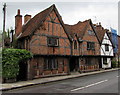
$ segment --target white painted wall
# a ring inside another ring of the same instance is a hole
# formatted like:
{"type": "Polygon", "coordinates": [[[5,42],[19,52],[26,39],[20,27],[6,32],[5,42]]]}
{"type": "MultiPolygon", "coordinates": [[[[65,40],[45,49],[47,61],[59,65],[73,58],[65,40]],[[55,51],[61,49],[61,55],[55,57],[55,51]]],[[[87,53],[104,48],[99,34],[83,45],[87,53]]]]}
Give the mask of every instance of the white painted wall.
{"type": "Polygon", "coordinates": [[[111,68],[111,58],[108,57],[114,56],[113,51],[113,47],[111,42],[107,34],[105,33],[102,43],[100,51],[101,51],[101,56],[107,56],[107,62],[108,64],[107,65],[103,64],[103,58],[101,59],[102,61],[102,68],[111,68]],[[109,51],[105,51],[105,44],[109,44],[109,51]]]}
{"type": "Polygon", "coordinates": [[[102,59],[102,68],[111,68],[111,58],[107,58],[107,62],[108,64],[107,65],[103,64],[103,57],[102,59]]]}
{"type": "Polygon", "coordinates": [[[101,51],[101,55],[112,56],[113,56],[113,49],[112,44],[109,38],[106,33],[105,33],[102,43],[100,51],[101,51]],[[109,44],[109,51],[105,51],[105,45],[103,44],[109,44]]]}

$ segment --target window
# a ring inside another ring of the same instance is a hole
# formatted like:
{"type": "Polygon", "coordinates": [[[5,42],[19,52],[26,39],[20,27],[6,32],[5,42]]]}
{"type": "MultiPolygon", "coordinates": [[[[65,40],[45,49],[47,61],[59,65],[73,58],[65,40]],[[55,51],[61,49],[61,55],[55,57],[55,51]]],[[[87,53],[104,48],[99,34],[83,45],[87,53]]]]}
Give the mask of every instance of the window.
{"type": "Polygon", "coordinates": [[[95,43],[93,41],[91,44],[91,49],[94,50],[95,48],[95,43]]]}
{"type": "Polygon", "coordinates": [[[44,68],[45,70],[50,69],[48,70],[53,69],[57,69],[58,67],[58,60],[54,58],[45,58],[44,61],[44,68]]]}
{"type": "Polygon", "coordinates": [[[94,32],[92,30],[88,30],[88,34],[90,35],[94,35],[94,32]]]}
{"type": "Polygon", "coordinates": [[[95,43],[93,42],[87,42],[87,50],[95,50],[95,43]]]}
{"type": "Polygon", "coordinates": [[[74,49],[77,49],[77,41],[75,39],[74,44],[74,49]]]}
{"type": "Polygon", "coordinates": [[[105,51],[109,51],[109,45],[107,44],[105,44],[105,51]]]}
{"type": "Polygon", "coordinates": [[[48,39],[47,43],[48,41],[48,46],[59,46],[59,39],[55,37],[48,37],[47,41],[48,39]]]}
{"type": "Polygon", "coordinates": [[[103,58],[103,64],[107,65],[108,63],[107,62],[107,58],[103,58]]]}

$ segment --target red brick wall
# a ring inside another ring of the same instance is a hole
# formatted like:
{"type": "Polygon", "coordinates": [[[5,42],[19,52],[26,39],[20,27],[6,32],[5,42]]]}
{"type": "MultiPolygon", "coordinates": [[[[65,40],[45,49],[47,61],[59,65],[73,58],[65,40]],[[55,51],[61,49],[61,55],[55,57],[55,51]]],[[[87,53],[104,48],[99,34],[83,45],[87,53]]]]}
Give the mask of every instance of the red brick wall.
{"type": "Polygon", "coordinates": [[[22,31],[22,15],[16,15],[15,18],[15,32],[16,38],[22,31]]]}
{"type": "Polygon", "coordinates": [[[80,44],[80,50],[81,48],[80,53],[80,55],[100,55],[100,46],[96,36],[95,35],[93,36],[94,35],[89,35],[88,32],[88,30],[92,30],[91,26],[89,24],[89,27],[87,27],[86,31],[83,38],[83,43],[80,44]],[[95,42],[95,51],[93,50],[87,50],[87,41],[91,42],[95,42]]]}
{"type": "Polygon", "coordinates": [[[86,57],[82,58],[82,60],[79,60],[80,64],[79,68],[81,72],[82,71],[90,71],[99,70],[99,58],[91,57],[89,58],[91,59],[93,63],[92,64],[88,63],[90,62],[86,63],[87,58],[88,58],[90,57],[86,57]]]}
{"type": "Polygon", "coordinates": [[[49,55],[53,54],[58,55],[69,55],[71,54],[70,49],[70,43],[68,38],[61,24],[56,15],[54,11],[50,14],[51,15],[47,17],[45,21],[40,28],[36,30],[36,31],[32,37],[30,41],[30,51],[34,54],[38,54],[49,55]],[[55,36],[59,38],[59,46],[57,47],[48,47],[47,44],[47,36],[55,36]],[[55,23],[54,22],[52,27],[52,23],[49,21],[51,21],[50,16],[53,18],[57,17],[56,18],[54,21],[55,23]],[[49,26],[48,24],[49,22],[49,26]],[[52,30],[53,28],[53,32],[52,30]],[[56,23],[58,24],[55,24],[56,23]]]}
{"type": "Polygon", "coordinates": [[[44,58],[46,57],[34,57],[30,62],[30,79],[35,78],[43,77],[48,76],[55,75],[64,74],[68,74],[69,70],[69,62],[68,58],[62,57],[55,57],[58,61],[58,68],[56,69],[48,70],[44,70],[44,58]]]}

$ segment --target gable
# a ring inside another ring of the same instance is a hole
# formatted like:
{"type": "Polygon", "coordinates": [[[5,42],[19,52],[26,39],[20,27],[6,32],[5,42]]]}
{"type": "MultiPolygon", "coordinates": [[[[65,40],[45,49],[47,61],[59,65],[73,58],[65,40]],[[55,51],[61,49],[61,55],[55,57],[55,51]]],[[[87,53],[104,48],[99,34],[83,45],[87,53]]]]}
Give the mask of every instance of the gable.
{"type": "MultiPolygon", "coordinates": [[[[64,24],[61,17],[56,8],[54,4],[53,5],[46,9],[36,15],[31,19],[29,21],[27,24],[23,25],[22,29],[22,33],[18,39],[25,38],[23,37],[31,36],[39,27],[43,25],[43,23],[46,19],[48,16],[48,14],[51,18],[53,16],[54,17],[54,15],[53,14],[49,14],[53,11],[53,9],[56,14],[58,18],[66,33],[70,41],[71,39],[65,29],[64,24]]],[[[56,18],[52,18],[54,19],[56,18]]]]}
{"type": "Polygon", "coordinates": [[[55,10],[51,11],[49,15],[47,16],[45,20],[42,24],[42,25],[38,27],[38,28],[33,34],[31,37],[31,41],[29,42],[32,42],[31,45],[30,49],[33,54],[45,54],[49,55],[53,54],[58,55],[70,55],[71,51],[70,53],[70,42],[64,28],[55,11],[53,11],[55,10]],[[57,46],[52,46],[53,44],[50,45],[50,43],[51,43],[53,42],[57,43],[57,46]],[[37,53],[34,49],[34,48],[38,50],[37,53]],[[36,39],[37,37],[37,41],[36,39]]]}
{"type": "Polygon", "coordinates": [[[83,40],[94,42],[95,42],[99,43],[96,35],[95,32],[92,27],[91,24],[88,23],[88,25],[85,31],[83,38],[83,40]],[[88,32],[91,31],[91,33],[88,32]]]}
{"type": "Polygon", "coordinates": [[[108,44],[112,46],[112,44],[107,34],[108,33],[105,33],[102,41],[102,44],[108,44]]]}
{"type": "Polygon", "coordinates": [[[101,55],[113,56],[113,47],[111,41],[106,32],[105,33],[102,41],[101,48],[101,55]],[[107,46],[107,51],[106,49],[107,46]]]}

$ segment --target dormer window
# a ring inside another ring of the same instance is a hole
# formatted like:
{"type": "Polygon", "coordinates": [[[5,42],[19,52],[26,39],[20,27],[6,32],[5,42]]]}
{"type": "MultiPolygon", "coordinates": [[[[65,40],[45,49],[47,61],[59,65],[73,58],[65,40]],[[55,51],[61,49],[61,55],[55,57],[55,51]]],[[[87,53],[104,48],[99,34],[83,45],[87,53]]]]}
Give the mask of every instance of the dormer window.
{"type": "Polygon", "coordinates": [[[74,49],[77,49],[77,41],[75,39],[74,44],[74,49]]]}
{"type": "Polygon", "coordinates": [[[94,32],[92,30],[88,30],[88,34],[90,35],[94,35],[94,32]]]}
{"type": "Polygon", "coordinates": [[[59,39],[55,37],[48,37],[47,40],[48,46],[54,46],[52,47],[56,46],[55,47],[59,46],[59,39]]]}
{"type": "Polygon", "coordinates": [[[105,44],[105,51],[109,51],[109,44],[105,44]]]}

